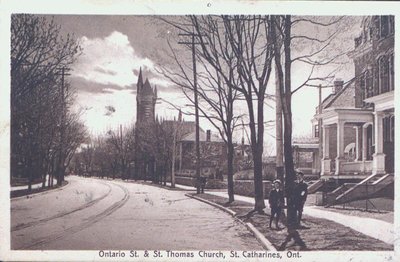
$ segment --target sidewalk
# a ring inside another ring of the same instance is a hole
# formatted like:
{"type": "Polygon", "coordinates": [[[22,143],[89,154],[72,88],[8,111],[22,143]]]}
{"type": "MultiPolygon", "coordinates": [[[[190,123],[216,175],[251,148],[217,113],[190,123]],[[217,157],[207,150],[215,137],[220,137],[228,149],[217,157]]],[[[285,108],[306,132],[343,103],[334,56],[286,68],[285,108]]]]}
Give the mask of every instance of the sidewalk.
{"type": "MultiPolygon", "coordinates": [[[[14,191],[24,190],[28,189],[28,185],[22,185],[20,186],[11,186],[10,192],[14,191]]],[[[34,189],[41,188],[42,186],[42,182],[36,184],[32,184],[32,189],[34,189]]],[[[54,184],[56,184],[57,183],[57,179],[54,179],[54,184]]],[[[48,176],[46,178],[46,185],[47,187],[48,176]]]]}
{"type": "MultiPolygon", "coordinates": [[[[377,219],[340,213],[317,206],[308,205],[304,207],[302,224],[308,229],[299,229],[300,236],[309,250],[393,250],[395,235],[394,224],[377,219]]],[[[231,214],[240,217],[246,214],[254,208],[254,198],[245,196],[235,195],[235,202],[225,208],[225,204],[228,200],[228,196],[226,190],[206,190],[206,194],[195,194],[196,189],[192,186],[188,186],[176,184],[176,188],[182,190],[189,191],[188,194],[215,203],[231,214]]],[[[266,238],[279,250],[280,246],[285,240],[287,234],[287,230],[277,230],[269,228],[270,210],[267,199],[265,202],[266,206],[265,211],[266,215],[255,214],[249,219],[241,219],[254,225],[259,232],[266,238]]],[[[172,185],[167,182],[167,186],[172,185]]]]}
{"type": "MultiPolygon", "coordinates": [[[[382,230],[375,230],[383,226],[388,226],[386,222],[376,220],[374,221],[360,217],[352,217],[327,211],[307,207],[304,211],[302,225],[306,228],[298,230],[299,236],[306,246],[302,250],[366,250],[372,251],[385,250],[393,250],[394,248],[390,241],[394,241],[393,225],[391,224],[392,230],[388,230],[389,232],[382,230]],[[358,231],[367,231],[363,228],[370,226],[372,230],[366,233],[373,234],[373,237],[361,233],[358,231]]],[[[235,196],[235,202],[228,206],[224,205],[228,200],[226,192],[207,192],[204,194],[198,194],[190,193],[199,198],[215,203],[230,214],[234,214],[244,222],[250,223],[278,250],[292,250],[296,248],[289,243],[286,247],[282,247],[287,235],[287,229],[277,230],[274,227],[269,229],[270,208],[265,209],[266,215],[255,214],[247,219],[243,216],[253,209],[254,205],[254,201],[251,197],[235,196]]],[[[279,227],[284,227],[281,223],[279,227]]]]}
{"type": "MultiPolygon", "coordinates": [[[[386,243],[393,245],[395,236],[394,224],[390,223],[380,220],[366,217],[354,216],[343,214],[336,212],[326,210],[322,207],[310,206],[305,206],[302,214],[317,218],[329,220],[334,222],[348,227],[359,232],[369,236],[380,240],[386,243]],[[375,229],[379,228],[379,230],[375,229]]],[[[249,203],[254,205],[254,198],[243,196],[235,195],[235,199],[249,203]]],[[[222,197],[227,197],[227,192],[206,192],[209,194],[222,197]]],[[[268,201],[265,201],[266,205],[266,209],[269,209],[268,201]]]]}
{"type": "MultiPolygon", "coordinates": [[[[354,216],[337,212],[326,210],[322,207],[312,206],[305,206],[303,213],[303,225],[310,229],[303,229],[299,230],[300,236],[306,244],[307,248],[311,250],[393,250],[395,235],[394,224],[377,219],[359,216],[354,216]]],[[[265,201],[266,206],[265,210],[267,215],[254,214],[247,222],[251,222],[278,250],[281,243],[285,241],[286,230],[272,230],[268,228],[270,213],[268,201],[265,201]]],[[[254,203],[254,198],[250,197],[235,195],[235,202],[227,207],[229,213],[236,213],[239,217],[253,209],[254,203]]],[[[222,206],[228,201],[228,196],[226,190],[216,191],[207,190],[205,194],[194,195],[222,206]]],[[[195,191],[195,187],[180,185],[176,185],[177,188],[191,191],[195,191]]]]}

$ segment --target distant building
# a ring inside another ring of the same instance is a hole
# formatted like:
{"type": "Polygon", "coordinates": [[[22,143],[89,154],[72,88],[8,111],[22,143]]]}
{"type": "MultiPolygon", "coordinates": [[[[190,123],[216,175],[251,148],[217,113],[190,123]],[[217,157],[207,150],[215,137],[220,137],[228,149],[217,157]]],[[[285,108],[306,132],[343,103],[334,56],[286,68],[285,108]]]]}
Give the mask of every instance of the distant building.
{"type": "Polygon", "coordinates": [[[320,163],[321,161],[319,157],[319,141],[318,137],[308,137],[306,138],[294,138],[292,143],[293,151],[293,156],[294,164],[296,168],[304,173],[307,179],[310,178],[319,178],[320,172],[320,163]]]}
{"type": "Polygon", "coordinates": [[[144,139],[149,128],[154,128],[152,126],[155,122],[155,106],[157,98],[157,91],[156,87],[152,88],[148,79],[146,78],[145,82],[143,82],[142,70],[140,69],[137,84],[137,93],[136,98],[137,110],[136,123],[135,125],[136,129],[135,168],[135,176],[138,178],[152,177],[155,171],[155,158],[152,149],[146,147],[146,143],[144,139]]]}
{"type": "Polygon", "coordinates": [[[322,135],[322,147],[321,178],[348,179],[361,180],[372,174],[389,174],[394,172],[394,54],[394,16],[370,16],[363,20],[361,35],[355,38],[355,49],[348,55],[353,59],[355,67],[355,75],[354,79],[345,84],[340,80],[335,81],[332,93],[322,103],[322,113],[318,115],[318,109],[313,120],[314,130],[313,134],[316,138],[322,135]],[[318,119],[322,119],[322,134],[318,132],[318,119]]]}
{"type": "MultiPolygon", "coordinates": [[[[204,131],[200,129],[199,135],[201,162],[200,166],[201,168],[201,176],[214,177],[218,175],[217,173],[222,172],[226,168],[227,150],[224,142],[217,134],[213,134],[210,130],[204,131]]],[[[179,168],[178,174],[185,176],[194,176],[196,167],[195,138],[195,132],[191,132],[182,137],[179,142],[179,168]]]]}
{"type": "Polygon", "coordinates": [[[143,83],[142,71],[140,67],[139,77],[137,83],[137,96],[136,94],[137,110],[136,125],[145,122],[150,122],[148,121],[155,122],[155,106],[157,98],[157,89],[156,87],[153,89],[150,84],[148,79],[146,78],[145,82],[143,83]]]}

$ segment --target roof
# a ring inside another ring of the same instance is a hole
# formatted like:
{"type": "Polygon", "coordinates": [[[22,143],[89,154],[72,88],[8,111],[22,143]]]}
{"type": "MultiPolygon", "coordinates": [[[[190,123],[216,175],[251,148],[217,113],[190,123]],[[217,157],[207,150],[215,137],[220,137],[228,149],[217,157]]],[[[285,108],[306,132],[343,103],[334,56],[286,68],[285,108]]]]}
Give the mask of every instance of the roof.
{"type": "Polygon", "coordinates": [[[293,148],[304,149],[319,149],[319,138],[317,137],[299,137],[301,138],[297,138],[293,139],[292,146],[293,148]]]}
{"type": "MultiPolygon", "coordinates": [[[[194,121],[179,121],[181,122],[174,120],[164,120],[163,123],[164,124],[172,126],[175,126],[179,128],[179,133],[183,135],[189,134],[190,133],[195,132],[196,126],[194,121]]],[[[205,132],[201,129],[200,127],[200,131],[203,132],[205,132]]]]}
{"type": "Polygon", "coordinates": [[[292,143],[295,144],[319,144],[319,138],[317,137],[302,137],[300,138],[294,138],[292,143]]]}
{"type": "MultiPolygon", "coordinates": [[[[181,140],[182,141],[195,141],[195,132],[192,132],[184,136],[181,140]]],[[[224,141],[216,134],[212,132],[211,133],[211,142],[218,142],[223,143],[224,141]]],[[[202,130],[200,130],[199,134],[199,138],[200,142],[205,142],[206,140],[206,132],[205,132],[202,130]]]]}
{"type": "Polygon", "coordinates": [[[324,108],[335,107],[355,107],[355,100],[354,96],[355,94],[355,90],[354,79],[353,79],[334,96],[332,100],[328,103],[326,105],[324,108]]]}
{"type": "MultiPolygon", "coordinates": [[[[321,102],[322,110],[332,107],[344,107],[349,108],[355,107],[355,100],[354,96],[355,94],[355,90],[354,79],[353,79],[349,82],[338,92],[336,94],[332,93],[329,95],[321,102]]],[[[316,114],[318,114],[318,110],[319,108],[317,105],[316,107],[316,114]]]]}

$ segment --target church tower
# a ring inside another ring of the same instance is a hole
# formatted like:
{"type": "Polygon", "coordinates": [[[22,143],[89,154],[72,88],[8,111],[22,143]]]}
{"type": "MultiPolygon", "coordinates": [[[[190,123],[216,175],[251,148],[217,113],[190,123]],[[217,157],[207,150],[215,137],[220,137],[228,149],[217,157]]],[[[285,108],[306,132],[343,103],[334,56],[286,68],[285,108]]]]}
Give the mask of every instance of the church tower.
{"type": "Polygon", "coordinates": [[[136,127],[135,138],[136,142],[135,144],[136,148],[135,153],[135,177],[139,179],[154,178],[155,170],[155,160],[154,153],[151,148],[148,147],[146,141],[152,136],[148,136],[150,129],[154,128],[155,118],[155,106],[157,98],[157,88],[152,88],[148,79],[144,81],[141,68],[140,69],[137,84],[137,91],[136,100],[137,106],[136,127]]]}
{"type": "Polygon", "coordinates": [[[145,122],[155,122],[155,106],[157,98],[157,91],[156,87],[153,89],[150,84],[149,80],[147,78],[143,84],[143,79],[141,67],[140,69],[137,84],[137,94],[136,98],[137,106],[137,115],[136,122],[137,124],[145,122]]]}

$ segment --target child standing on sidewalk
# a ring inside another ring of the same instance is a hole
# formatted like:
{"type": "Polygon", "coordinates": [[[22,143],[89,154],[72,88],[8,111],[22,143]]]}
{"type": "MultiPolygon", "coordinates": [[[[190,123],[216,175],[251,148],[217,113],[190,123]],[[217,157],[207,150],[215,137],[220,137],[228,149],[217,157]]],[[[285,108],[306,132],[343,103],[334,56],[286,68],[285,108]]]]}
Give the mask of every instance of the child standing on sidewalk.
{"type": "Polygon", "coordinates": [[[273,183],[273,187],[274,187],[271,191],[269,197],[269,203],[271,210],[271,214],[269,226],[271,229],[273,219],[276,217],[275,225],[277,229],[280,229],[279,225],[278,225],[283,206],[284,206],[284,196],[282,190],[280,189],[281,181],[277,179],[273,183]]]}

